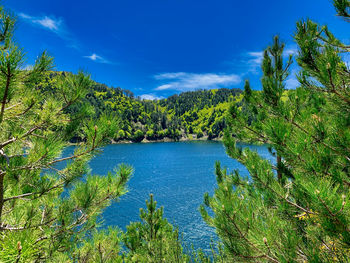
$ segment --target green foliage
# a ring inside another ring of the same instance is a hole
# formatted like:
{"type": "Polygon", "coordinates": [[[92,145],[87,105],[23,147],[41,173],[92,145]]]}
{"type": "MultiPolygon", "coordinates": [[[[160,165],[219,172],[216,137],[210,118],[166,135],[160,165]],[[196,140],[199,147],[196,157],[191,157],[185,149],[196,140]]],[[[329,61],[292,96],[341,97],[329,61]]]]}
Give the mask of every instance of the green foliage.
{"type": "Polygon", "coordinates": [[[126,136],[124,131],[123,130],[119,130],[118,133],[118,139],[124,139],[125,137],[126,136]]]}
{"type": "MultiPolygon", "coordinates": [[[[86,94],[81,101],[70,106],[65,112],[69,114],[79,115],[75,122],[71,124],[72,128],[79,125],[79,120],[92,116],[94,120],[98,119],[101,115],[107,115],[117,120],[119,125],[125,133],[125,136],[119,136],[119,130],[115,130],[114,139],[118,141],[126,139],[134,140],[135,134],[138,130],[142,131],[148,140],[161,140],[165,137],[176,141],[183,137],[190,137],[187,135],[196,133],[199,128],[203,133],[207,135],[209,130],[213,130],[211,138],[215,138],[220,137],[222,132],[225,127],[224,116],[229,107],[229,102],[234,101],[239,102],[241,91],[237,89],[202,90],[191,92],[185,92],[178,95],[174,95],[166,99],[152,101],[148,100],[142,100],[133,96],[130,91],[126,91],[119,88],[108,87],[105,85],[90,81],[86,94]],[[89,113],[82,114],[82,110],[89,113]]],[[[58,96],[62,96],[57,88],[64,79],[72,74],[63,72],[49,72],[38,84],[42,89],[58,96]]],[[[73,138],[72,142],[84,140],[84,133],[79,133],[73,138]]],[[[66,89],[71,92],[69,84],[66,89]]]]}
{"type": "MultiPolygon", "coordinates": [[[[244,90],[244,108],[233,103],[226,118],[227,126],[224,141],[228,155],[243,164],[249,172],[250,178],[242,177],[238,171],[229,172],[216,163],[217,188],[213,196],[205,195],[200,211],[206,222],[215,228],[224,246],[228,262],[348,262],[350,255],[350,234],[349,230],[350,208],[349,204],[350,130],[349,114],[350,110],[349,70],[342,58],[344,53],[348,52],[348,48],[332,35],[325,26],[320,26],[308,20],[303,22],[298,22],[295,37],[299,50],[296,60],[301,68],[297,77],[301,85],[294,90],[285,90],[285,81],[288,75],[288,70],[292,60],[283,61],[283,46],[277,37],[273,39],[273,44],[265,50],[262,65],[262,92],[253,91],[247,81],[244,90]],[[242,149],[236,142],[239,141],[266,144],[276,158],[276,162],[271,163],[247,148],[242,149]]],[[[346,17],[344,13],[348,6],[348,1],[335,1],[338,13],[346,17]]]]}
{"type": "Polygon", "coordinates": [[[122,240],[122,233],[119,229],[110,228],[106,230],[95,231],[83,244],[76,248],[72,257],[74,262],[91,262],[116,263],[120,263],[124,262],[120,252],[121,247],[120,244],[122,240]]]}
{"type": "Polygon", "coordinates": [[[157,134],[152,130],[148,130],[146,133],[146,138],[149,140],[155,140],[157,138],[157,134]]]}
{"type": "MultiPolygon", "coordinates": [[[[50,70],[54,60],[44,52],[37,60],[32,69],[22,70],[24,58],[23,51],[11,42],[14,20],[1,8],[0,39],[1,43],[0,56],[0,229],[0,262],[67,262],[75,255],[84,255],[90,250],[97,255],[96,246],[87,244],[89,236],[93,235],[93,242],[102,244],[104,250],[106,243],[115,239],[114,233],[96,232],[96,228],[101,220],[101,214],[106,207],[126,192],[126,184],[133,171],[128,165],[121,165],[107,176],[91,175],[88,166],[88,161],[97,154],[107,139],[112,137],[119,126],[118,120],[107,112],[91,119],[91,108],[84,105],[83,101],[88,94],[91,81],[89,76],[80,72],[76,74],[59,74],[55,80],[46,85],[41,85],[52,78],[50,70]],[[77,144],[73,154],[65,158],[61,157],[63,149],[68,146],[68,141],[79,134],[85,140],[77,144]],[[79,108],[73,108],[78,104],[79,108]]],[[[112,256],[107,252],[103,252],[104,259],[112,256]]],[[[94,263],[94,255],[90,261],[94,263]]]]}
{"type": "Polygon", "coordinates": [[[137,130],[134,135],[133,140],[135,142],[141,142],[144,138],[144,134],[141,130],[137,130]]]}
{"type": "Polygon", "coordinates": [[[203,133],[204,132],[200,131],[197,133],[197,137],[198,139],[203,137],[203,133]]]}
{"type": "Polygon", "coordinates": [[[350,2],[347,0],[334,0],[334,7],[335,7],[338,14],[343,17],[348,19],[350,17],[349,12],[350,2]]]}
{"type": "Polygon", "coordinates": [[[177,229],[174,230],[172,225],[163,217],[163,206],[159,209],[156,208],[157,202],[153,200],[153,196],[151,193],[149,201],[146,201],[147,210],[140,209],[140,214],[141,222],[135,222],[128,226],[124,238],[124,243],[128,250],[126,258],[126,262],[152,262],[156,263],[165,262],[163,263],[172,262],[189,262],[189,257],[183,253],[183,249],[180,242],[179,234],[177,229]]]}

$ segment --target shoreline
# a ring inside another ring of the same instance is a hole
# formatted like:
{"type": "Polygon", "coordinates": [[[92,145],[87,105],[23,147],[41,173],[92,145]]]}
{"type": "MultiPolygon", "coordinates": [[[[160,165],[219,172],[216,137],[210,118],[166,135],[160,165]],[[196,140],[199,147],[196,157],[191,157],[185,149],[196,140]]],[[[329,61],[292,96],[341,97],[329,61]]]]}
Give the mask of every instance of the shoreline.
{"type": "Polygon", "coordinates": [[[139,142],[135,142],[131,140],[124,140],[116,141],[112,139],[110,142],[110,144],[124,144],[143,143],[155,143],[174,142],[182,142],[201,141],[217,141],[221,142],[222,140],[222,138],[215,138],[211,140],[208,140],[208,137],[206,136],[203,137],[198,139],[191,139],[184,137],[183,137],[178,140],[171,139],[167,137],[159,140],[149,140],[145,138],[141,141],[139,142]]]}
{"type": "MultiPolygon", "coordinates": [[[[191,139],[183,137],[182,138],[178,140],[174,140],[167,137],[160,140],[149,140],[145,138],[141,141],[139,142],[135,142],[131,140],[125,140],[115,141],[114,139],[108,140],[110,141],[106,144],[108,145],[121,144],[133,144],[140,143],[144,144],[153,143],[158,143],[177,142],[186,142],[203,141],[207,141],[222,142],[222,137],[220,138],[215,138],[211,140],[206,139],[209,137],[205,136],[204,137],[197,139],[191,139]]],[[[77,145],[80,143],[78,142],[70,142],[67,144],[72,145],[77,145]]]]}

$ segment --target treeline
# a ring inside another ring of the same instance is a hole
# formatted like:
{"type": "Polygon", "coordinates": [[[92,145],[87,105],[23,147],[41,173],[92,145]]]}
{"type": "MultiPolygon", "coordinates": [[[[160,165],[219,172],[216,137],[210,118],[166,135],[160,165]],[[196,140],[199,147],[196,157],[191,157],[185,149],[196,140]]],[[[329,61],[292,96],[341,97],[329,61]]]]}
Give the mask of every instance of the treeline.
{"type": "MultiPolygon", "coordinates": [[[[122,89],[119,87],[115,88],[95,82],[90,85],[89,91],[81,104],[70,107],[67,111],[71,113],[76,113],[85,102],[91,106],[91,114],[95,120],[104,114],[111,115],[119,119],[120,127],[115,133],[114,137],[114,141],[121,141],[126,140],[139,142],[145,139],[152,141],[167,139],[176,141],[182,139],[188,140],[197,139],[206,139],[210,140],[222,137],[224,129],[226,125],[224,117],[230,103],[235,102],[241,103],[241,89],[231,89],[225,88],[210,90],[202,90],[186,92],[174,95],[166,99],[156,100],[143,100],[139,97],[135,97],[131,91],[122,89]]],[[[59,78],[64,78],[71,73],[59,72],[50,72],[45,79],[39,86],[44,90],[50,90],[54,91],[59,78]]]]}

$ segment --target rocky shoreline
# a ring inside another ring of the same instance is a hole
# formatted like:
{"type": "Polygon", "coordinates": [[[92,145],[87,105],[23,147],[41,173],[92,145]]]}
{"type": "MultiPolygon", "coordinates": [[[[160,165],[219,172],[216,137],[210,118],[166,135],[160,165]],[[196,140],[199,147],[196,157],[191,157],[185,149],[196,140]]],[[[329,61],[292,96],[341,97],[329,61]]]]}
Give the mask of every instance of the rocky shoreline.
{"type": "MultiPolygon", "coordinates": [[[[124,140],[116,141],[112,139],[111,142],[111,144],[122,144],[141,143],[151,143],[170,142],[182,142],[189,141],[187,142],[194,141],[208,141],[208,137],[207,135],[197,139],[198,138],[195,138],[182,137],[178,140],[175,140],[167,137],[159,140],[149,140],[145,138],[140,142],[135,142],[131,140],[124,140]]],[[[209,141],[222,141],[222,137],[218,138],[215,138],[209,141]]]]}

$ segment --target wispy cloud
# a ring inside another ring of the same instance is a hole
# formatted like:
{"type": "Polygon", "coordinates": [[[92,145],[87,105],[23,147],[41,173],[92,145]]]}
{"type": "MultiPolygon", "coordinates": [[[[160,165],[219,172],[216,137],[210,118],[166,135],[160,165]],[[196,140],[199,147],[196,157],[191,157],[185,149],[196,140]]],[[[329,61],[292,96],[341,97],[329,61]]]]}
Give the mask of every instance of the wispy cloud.
{"type": "Polygon", "coordinates": [[[27,22],[34,24],[53,32],[61,36],[65,35],[66,32],[63,28],[63,20],[60,18],[58,19],[52,16],[47,16],[37,17],[31,16],[27,14],[21,13],[19,13],[18,16],[23,19],[27,22]]]}
{"type": "Polygon", "coordinates": [[[206,73],[200,74],[181,72],[177,72],[175,73],[166,73],[158,74],[154,76],[156,80],[163,82],[163,84],[157,87],[156,90],[167,90],[188,91],[200,89],[210,89],[214,88],[225,87],[239,84],[241,81],[241,76],[234,74],[224,74],[206,73]]]}
{"type": "Polygon", "coordinates": [[[261,63],[263,59],[263,53],[262,51],[260,52],[248,52],[247,54],[249,58],[248,62],[250,63],[257,64],[261,64],[261,63]]]}
{"type": "Polygon", "coordinates": [[[247,52],[246,56],[248,57],[247,63],[249,67],[249,72],[256,73],[258,72],[258,70],[260,67],[263,60],[263,53],[262,51],[260,52],[247,52]]]}
{"type": "Polygon", "coordinates": [[[143,94],[139,96],[141,97],[139,98],[146,100],[159,100],[165,98],[162,96],[158,96],[154,94],[143,94]]]}
{"type": "Polygon", "coordinates": [[[111,64],[111,62],[100,56],[95,53],[91,54],[93,55],[87,56],[83,56],[83,57],[91,60],[95,62],[100,63],[111,64]]]}
{"type": "Polygon", "coordinates": [[[63,18],[57,18],[53,16],[44,15],[42,16],[33,16],[23,13],[18,13],[18,16],[24,21],[32,25],[43,29],[51,32],[55,34],[66,42],[68,47],[71,48],[75,49],[79,51],[81,50],[81,46],[75,37],[70,33],[65,24],[63,18]]]}
{"type": "Polygon", "coordinates": [[[61,28],[60,27],[61,21],[59,20],[60,21],[52,20],[54,19],[48,17],[44,17],[44,18],[37,20],[35,20],[35,22],[44,27],[50,29],[48,30],[57,31],[61,28]]]}

